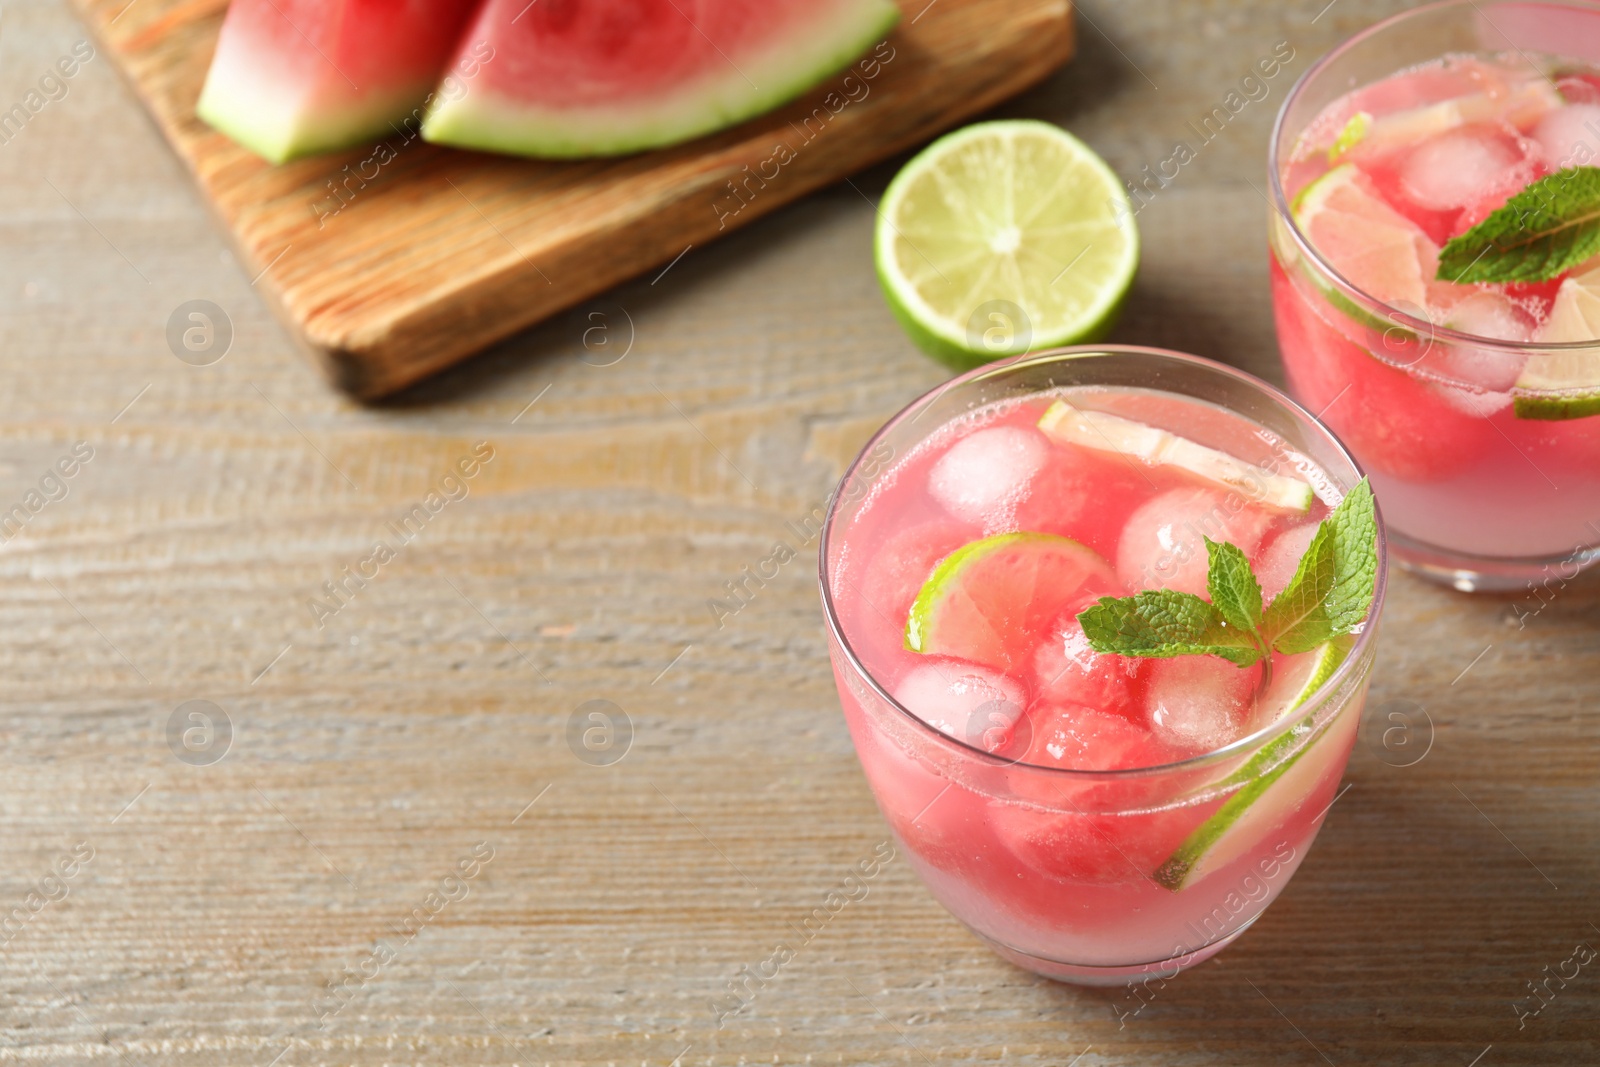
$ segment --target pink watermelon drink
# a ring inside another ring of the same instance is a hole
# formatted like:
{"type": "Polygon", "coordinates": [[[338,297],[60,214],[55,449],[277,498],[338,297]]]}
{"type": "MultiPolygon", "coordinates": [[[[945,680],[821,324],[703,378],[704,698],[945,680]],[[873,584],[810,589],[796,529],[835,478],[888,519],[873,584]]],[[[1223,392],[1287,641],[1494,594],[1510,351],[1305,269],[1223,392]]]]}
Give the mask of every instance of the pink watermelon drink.
{"type": "Polygon", "coordinates": [[[1074,982],[1109,983],[1206,959],[1250,925],[1297,869],[1332,802],[1358,726],[1382,597],[1382,544],[1359,471],[1329,432],[1262,382],[1197,357],[1110,345],[1020,357],[978,369],[912,404],[875,437],[842,482],[828,517],[822,549],[822,591],[841,703],[868,781],[892,830],[936,898],[1007,958],[1041,974],[1074,982]]]}
{"type": "Polygon", "coordinates": [[[1369,471],[1403,564],[1463,589],[1517,588],[1559,566],[1565,576],[1600,556],[1600,7],[1568,3],[1480,3],[1464,0],[1418,7],[1350,40],[1307,72],[1280,112],[1270,165],[1276,206],[1271,230],[1272,286],[1280,346],[1292,392],[1338,433],[1369,471]]]}

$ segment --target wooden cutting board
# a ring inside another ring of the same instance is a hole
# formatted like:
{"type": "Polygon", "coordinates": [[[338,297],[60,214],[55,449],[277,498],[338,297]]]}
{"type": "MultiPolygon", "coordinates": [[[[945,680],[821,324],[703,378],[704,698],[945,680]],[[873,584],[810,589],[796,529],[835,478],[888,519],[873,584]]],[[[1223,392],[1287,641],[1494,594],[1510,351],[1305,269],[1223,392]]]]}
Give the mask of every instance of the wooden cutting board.
{"type": "Polygon", "coordinates": [[[198,120],[195,107],[226,6],[224,0],[74,0],[105,51],[123,71],[214,207],[256,284],[337,385],[365,399],[392,393],[548,316],[674,258],[807,193],[916,143],[1042,79],[1073,54],[1071,0],[902,0],[904,19],[871,63],[834,76],[800,101],[723,133],[671,149],[617,159],[554,163],[443,149],[398,135],[386,144],[271,167],[198,120]]]}

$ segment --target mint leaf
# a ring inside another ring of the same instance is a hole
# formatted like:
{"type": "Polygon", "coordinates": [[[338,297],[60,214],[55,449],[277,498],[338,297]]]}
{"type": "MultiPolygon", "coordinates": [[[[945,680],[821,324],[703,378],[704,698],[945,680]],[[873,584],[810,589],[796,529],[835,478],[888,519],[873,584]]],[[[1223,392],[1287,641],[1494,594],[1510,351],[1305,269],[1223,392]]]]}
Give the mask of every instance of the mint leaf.
{"type": "Polygon", "coordinates": [[[1336,634],[1351,633],[1367,617],[1375,591],[1377,558],[1376,547],[1377,523],[1373,496],[1369,483],[1364,479],[1350,491],[1324,524],[1334,529],[1334,585],[1325,603],[1325,611],[1336,634]]]}
{"type": "Polygon", "coordinates": [[[1245,554],[1236,546],[1230,543],[1219,543],[1205,537],[1209,560],[1208,587],[1212,604],[1228,624],[1236,629],[1253,633],[1258,629],[1262,620],[1262,591],[1245,554]]]}
{"type": "Polygon", "coordinates": [[[1600,167],[1577,166],[1545,176],[1524,188],[1469,231],[1452,239],[1441,249],[1436,279],[1464,284],[1546,281],[1600,252],[1600,167]]]}
{"type": "Polygon", "coordinates": [[[1264,652],[1252,630],[1232,627],[1217,608],[1196,595],[1169,590],[1148,590],[1131,597],[1106,597],[1077,616],[1092,647],[1098,652],[1142,657],[1163,658],[1194,654],[1217,655],[1243,668],[1260,660],[1264,652]]]}
{"type": "Polygon", "coordinates": [[[1376,514],[1370,484],[1363,478],[1319,527],[1288,586],[1269,605],[1260,627],[1269,646],[1286,654],[1308,651],[1341,634],[1351,633],[1367,617],[1376,586],[1376,514]]]}
{"type": "Polygon", "coordinates": [[[1377,517],[1371,486],[1363,478],[1319,526],[1288,585],[1263,611],[1261,588],[1244,553],[1234,544],[1207,539],[1209,602],[1190,593],[1150,589],[1129,597],[1106,597],[1077,616],[1091,647],[1098,653],[1158,658],[1195,654],[1217,655],[1244,669],[1259,661],[1271,649],[1287,654],[1308,652],[1339,636],[1357,631],[1368,615],[1375,592],[1377,517]]]}
{"type": "Polygon", "coordinates": [[[1265,612],[1262,628],[1271,647],[1285,653],[1309,651],[1334,636],[1333,627],[1326,610],[1325,602],[1335,585],[1335,535],[1329,523],[1325,520],[1319,527],[1288,585],[1273,600],[1265,612]]]}

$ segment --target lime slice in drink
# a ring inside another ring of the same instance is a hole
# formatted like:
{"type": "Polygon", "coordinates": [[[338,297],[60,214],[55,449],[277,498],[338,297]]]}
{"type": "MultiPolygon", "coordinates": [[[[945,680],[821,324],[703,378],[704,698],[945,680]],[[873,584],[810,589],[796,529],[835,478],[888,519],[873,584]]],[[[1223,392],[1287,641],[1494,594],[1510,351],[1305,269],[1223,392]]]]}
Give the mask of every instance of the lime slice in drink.
{"type": "Polygon", "coordinates": [[[1099,451],[1107,451],[1139,459],[1152,466],[1177,466],[1208,482],[1238,492],[1246,498],[1283,511],[1305,513],[1316,499],[1311,486],[1301,479],[1267,473],[1238,458],[1151,425],[1103,412],[1079,409],[1061,400],[1055,401],[1038,422],[1039,429],[1052,439],[1099,451]]]}
{"type": "MultiPolygon", "coordinates": [[[[1342,747],[1329,741],[1338,724],[1331,725],[1322,735],[1292,752],[1314,725],[1309,717],[1261,749],[1223,784],[1246,783],[1193,832],[1153,875],[1156,883],[1175,891],[1195,883],[1259,845],[1267,832],[1321,781],[1331,762],[1342,757],[1342,747]]],[[[1262,721],[1270,721],[1304,704],[1338,669],[1354,645],[1354,637],[1344,636],[1298,658],[1273,681],[1259,703],[1262,721]]]]}
{"type": "Polygon", "coordinates": [[[1342,156],[1364,139],[1373,122],[1373,115],[1364,111],[1357,111],[1342,128],[1327,152],[1327,157],[1330,163],[1337,163],[1342,156]]]}
{"type": "Polygon", "coordinates": [[[1111,566],[1093,550],[1071,539],[1051,534],[1020,532],[996,535],[967,544],[947,557],[928,579],[910,609],[905,634],[905,647],[913,652],[948,655],[1003,671],[1020,665],[1013,658],[1031,656],[1040,633],[1070,607],[1122,592],[1111,566]]]}
{"type": "Polygon", "coordinates": [[[1537,339],[1544,343],[1594,341],[1592,348],[1566,352],[1537,353],[1530,356],[1514,388],[1514,412],[1518,417],[1530,419],[1566,420],[1600,414],[1600,264],[1563,280],[1549,316],[1537,339]]]}
{"type": "Polygon", "coordinates": [[[1135,275],[1138,259],[1137,231],[1122,181],[1094,152],[1062,129],[1042,121],[1014,120],[975,124],[940,138],[911,160],[890,184],[879,209],[875,240],[876,271],[891,310],[920,349],[960,370],[998,358],[1032,349],[1096,340],[1109,330],[1135,275]]]}
{"type": "MultiPolygon", "coordinates": [[[[1385,204],[1370,187],[1367,179],[1352,164],[1341,164],[1309,184],[1296,196],[1293,211],[1298,227],[1318,253],[1352,285],[1378,300],[1409,311],[1426,307],[1427,284],[1437,272],[1438,248],[1417,225],[1385,204]]],[[[1314,278],[1343,310],[1384,330],[1393,325],[1360,309],[1314,278]]]]}
{"type": "Polygon", "coordinates": [[[1402,149],[1414,147],[1440,134],[1474,123],[1503,122],[1527,130],[1545,113],[1563,105],[1564,101],[1552,80],[1541,76],[1528,79],[1497,93],[1474,93],[1389,113],[1378,118],[1358,112],[1341,131],[1330,150],[1330,159],[1357,157],[1366,160],[1385,156],[1402,149]],[[1352,133],[1357,121],[1361,119],[1358,133],[1352,133]]]}

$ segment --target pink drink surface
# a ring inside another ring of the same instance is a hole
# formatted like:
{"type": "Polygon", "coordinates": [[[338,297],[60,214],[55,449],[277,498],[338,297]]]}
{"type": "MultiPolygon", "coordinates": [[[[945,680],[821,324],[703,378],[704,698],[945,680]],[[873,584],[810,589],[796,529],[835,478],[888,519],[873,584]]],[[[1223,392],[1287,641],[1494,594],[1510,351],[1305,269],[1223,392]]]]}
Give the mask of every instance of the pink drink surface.
{"type": "MultiPolygon", "coordinates": [[[[1256,703],[1263,672],[1203,656],[1149,660],[1097,654],[1089,648],[1075,615],[1098,598],[1168,586],[1205,595],[1206,537],[1235,542],[1248,554],[1269,598],[1287,583],[1316,525],[1338,498],[1320,471],[1262,427],[1210,405],[1150,391],[1082,388],[1059,393],[1078,409],[1105,411],[1169,430],[1269,471],[1309,481],[1319,492],[1308,511],[1285,511],[1254,503],[1184,469],[1061,442],[1036,427],[1055,396],[1039,395],[982,408],[937,430],[878,477],[861,508],[841,531],[830,583],[843,632],[868,672],[908,711],[944,733],[1017,763],[979,780],[951,771],[948,760],[892,725],[905,717],[854,682],[847,666],[836,658],[841,696],[856,747],[881,809],[931,889],[954,914],[991,939],[1034,956],[1082,966],[1127,966],[1194,953],[1246,926],[1286,882],[1309,846],[1343,770],[1359,712],[1352,701],[1317,744],[1328,762],[1264,821],[1233,861],[1176,890],[1157,884],[1154,873],[1225,800],[1227,791],[1194,788],[1228,771],[1082,780],[1038,768],[1102,771],[1162,766],[1213,751],[1266,725],[1256,703]],[[986,664],[907,650],[904,637],[911,604],[942,558],[971,541],[1012,530],[1058,535],[1086,545],[1036,589],[1016,594],[1020,602],[1005,616],[1003,651],[986,664]]],[[[1274,675],[1284,675],[1308,655],[1273,658],[1274,675]]]]}
{"type": "MultiPolygon", "coordinates": [[[[1511,57],[1448,56],[1354,90],[1330,104],[1302,133],[1280,176],[1304,236],[1330,266],[1364,294],[1420,320],[1477,337],[1524,343],[1573,341],[1569,320],[1551,323],[1557,295],[1600,268],[1600,256],[1547,281],[1528,284],[1457,284],[1436,279],[1439,247],[1467,231],[1533,181],[1571,166],[1600,164],[1600,75],[1560,61],[1511,57]],[[1338,138],[1353,122],[1367,131],[1342,148],[1338,138]]],[[[1390,526],[1415,540],[1469,555],[1507,558],[1563,555],[1600,541],[1600,415],[1553,421],[1519,414],[1514,390],[1527,365],[1528,355],[1392,328],[1399,320],[1351,306],[1279,229],[1273,240],[1272,286],[1279,341],[1291,389],[1302,403],[1335,430],[1367,469],[1390,526]]],[[[1600,338],[1591,357],[1600,365],[1600,338]]]]}

